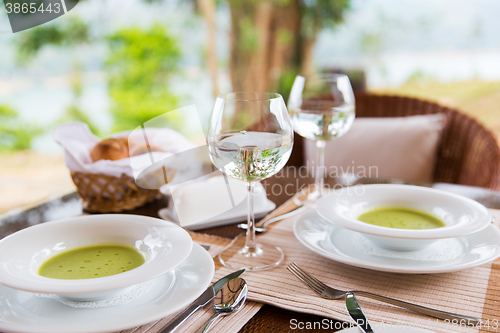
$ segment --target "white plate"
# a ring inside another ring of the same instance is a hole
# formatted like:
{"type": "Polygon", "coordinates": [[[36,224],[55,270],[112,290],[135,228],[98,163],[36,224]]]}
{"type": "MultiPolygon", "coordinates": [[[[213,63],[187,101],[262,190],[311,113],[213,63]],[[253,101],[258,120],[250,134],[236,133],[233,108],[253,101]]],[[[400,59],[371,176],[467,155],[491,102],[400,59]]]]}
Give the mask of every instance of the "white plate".
{"type": "Polygon", "coordinates": [[[172,275],[168,273],[155,279],[153,284],[149,290],[137,298],[119,306],[93,309],[87,309],[76,308],[64,305],[52,299],[38,297],[31,293],[0,286],[0,331],[5,332],[44,333],[85,333],[114,332],[142,325],[157,320],[174,313],[186,307],[196,299],[209,285],[214,273],[214,263],[208,252],[195,243],[189,257],[174,270],[174,284],[170,287],[172,275]]]}
{"type": "MultiPolygon", "coordinates": [[[[246,182],[220,175],[200,181],[196,180],[172,186],[165,186],[160,189],[161,192],[169,197],[168,208],[162,209],[158,213],[161,218],[174,222],[186,229],[192,230],[196,230],[225,225],[246,220],[248,211],[247,204],[247,186],[246,182]]],[[[254,213],[256,218],[263,217],[277,206],[273,202],[267,199],[266,191],[261,183],[257,182],[255,184],[253,201],[254,203],[254,213]]]]}
{"type": "Polygon", "coordinates": [[[314,252],[330,259],[353,266],[388,272],[417,274],[428,273],[439,273],[463,270],[491,262],[500,257],[500,230],[492,225],[476,233],[462,237],[440,240],[426,248],[418,251],[392,251],[378,247],[369,241],[360,234],[337,226],[321,218],[316,211],[308,211],[300,216],[294,223],[294,233],[297,239],[308,248],[314,252]]]}
{"type": "MultiPolygon", "coordinates": [[[[228,211],[220,215],[202,222],[200,222],[183,227],[186,229],[194,231],[209,228],[231,224],[238,222],[242,222],[247,220],[246,203],[245,201],[244,205],[240,204],[235,207],[236,209],[228,211]],[[243,214],[241,208],[243,206],[246,208],[243,214]]],[[[263,205],[255,206],[254,211],[255,220],[263,217],[276,208],[276,204],[266,198],[266,200],[263,205]]],[[[159,217],[176,224],[180,226],[180,223],[177,221],[175,216],[169,208],[163,208],[158,211],[159,217]]]]}

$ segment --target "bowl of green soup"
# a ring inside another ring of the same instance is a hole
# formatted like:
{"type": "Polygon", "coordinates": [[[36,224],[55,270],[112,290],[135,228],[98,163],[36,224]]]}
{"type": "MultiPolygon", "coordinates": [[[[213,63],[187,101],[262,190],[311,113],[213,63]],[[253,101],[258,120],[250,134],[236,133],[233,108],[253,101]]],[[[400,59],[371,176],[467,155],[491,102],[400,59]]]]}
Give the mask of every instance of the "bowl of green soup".
{"type": "Polygon", "coordinates": [[[474,200],[455,194],[435,189],[419,186],[384,184],[374,184],[338,189],[320,199],[317,204],[318,214],[326,220],[343,228],[358,232],[380,247],[392,250],[408,251],[419,250],[440,239],[459,237],[480,231],[488,226],[491,221],[491,216],[486,208],[474,200]]]}
{"type": "Polygon", "coordinates": [[[43,223],[17,232],[0,241],[0,283],[8,287],[35,293],[60,295],[69,299],[85,301],[104,299],[126,288],[155,278],[172,270],[188,257],[193,247],[191,238],[185,230],[169,222],[145,216],[112,214],[85,216],[43,223]]]}

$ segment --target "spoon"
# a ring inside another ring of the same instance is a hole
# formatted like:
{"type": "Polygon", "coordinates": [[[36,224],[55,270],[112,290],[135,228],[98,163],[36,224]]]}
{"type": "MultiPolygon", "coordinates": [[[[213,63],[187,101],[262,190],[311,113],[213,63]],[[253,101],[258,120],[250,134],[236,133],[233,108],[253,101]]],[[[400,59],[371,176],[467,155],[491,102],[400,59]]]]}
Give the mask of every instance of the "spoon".
{"type": "Polygon", "coordinates": [[[246,299],[248,291],[248,288],[245,280],[240,278],[235,278],[225,283],[215,297],[213,306],[216,312],[206,323],[201,329],[198,333],[206,332],[212,325],[219,316],[225,316],[238,311],[243,305],[246,299]]]}
{"type": "MultiPolygon", "coordinates": [[[[301,212],[307,208],[305,205],[302,204],[289,212],[275,217],[268,220],[263,224],[259,227],[255,227],[255,231],[258,233],[262,233],[267,231],[266,226],[272,223],[279,221],[297,214],[301,212]]],[[[240,223],[242,224],[238,224],[238,228],[243,229],[247,229],[248,225],[245,223],[240,223]]]]}

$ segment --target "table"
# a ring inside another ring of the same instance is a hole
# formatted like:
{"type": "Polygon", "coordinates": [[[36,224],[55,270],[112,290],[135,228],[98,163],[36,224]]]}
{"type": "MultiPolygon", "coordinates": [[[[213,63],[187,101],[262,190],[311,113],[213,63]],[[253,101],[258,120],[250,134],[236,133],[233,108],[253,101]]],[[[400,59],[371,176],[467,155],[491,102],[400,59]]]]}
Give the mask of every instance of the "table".
{"type": "MultiPolygon", "coordinates": [[[[32,225],[56,219],[80,215],[82,211],[77,193],[72,193],[40,204],[22,211],[2,217],[0,221],[0,238],[32,225]]],[[[260,311],[239,331],[243,333],[258,332],[290,332],[290,319],[295,319],[300,322],[320,322],[323,317],[289,311],[265,304],[260,311]]],[[[270,200],[274,201],[278,206],[282,204],[294,194],[312,182],[312,178],[300,177],[294,173],[292,168],[285,169],[272,178],[262,181],[270,200]]],[[[435,184],[420,184],[464,195],[480,202],[489,208],[500,209],[500,193],[482,188],[450,184],[437,183],[435,184]]],[[[167,206],[166,198],[161,198],[144,206],[126,213],[158,217],[158,210],[167,206]]],[[[223,237],[232,238],[244,232],[233,225],[213,228],[197,231],[200,232],[223,237]]],[[[368,183],[401,183],[401,181],[393,180],[367,179],[358,179],[351,182],[355,184],[368,183]]],[[[337,179],[328,179],[325,184],[331,187],[344,185],[337,179]]],[[[307,332],[315,332],[315,330],[307,330],[307,332]]],[[[299,332],[302,330],[293,330],[299,332]]]]}

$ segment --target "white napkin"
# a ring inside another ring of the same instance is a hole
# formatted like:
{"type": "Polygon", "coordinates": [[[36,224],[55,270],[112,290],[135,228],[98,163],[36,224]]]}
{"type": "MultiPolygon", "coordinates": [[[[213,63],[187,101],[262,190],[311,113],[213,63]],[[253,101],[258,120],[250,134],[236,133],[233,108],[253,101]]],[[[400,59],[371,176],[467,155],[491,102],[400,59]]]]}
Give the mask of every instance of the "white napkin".
{"type": "MultiPolygon", "coordinates": [[[[159,214],[162,218],[176,222],[190,230],[194,230],[232,223],[239,221],[246,220],[248,210],[247,203],[247,193],[246,182],[241,181],[225,176],[216,176],[203,181],[194,181],[188,182],[178,185],[169,185],[161,189],[161,192],[170,196],[169,207],[165,209],[160,210],[159,214]]],[[[276,207],[274,203],[267,199],[266,193],[262,184],[256,182],[254,190],[254,212],[257,217],[264,215],[276,207]]],[[[215,173],[221,174],[217,170],[215,173]]]]}
{"type": "Polygon", "coordinates": [[[108,160],[100,160],[94,163],[90,156],[90,152],[95,145],[101,141],[93,134],[85,123],[77,122],[73,122],[64,124],[56,128],[53,133],[54,140],[60,144],[64,149],[65,161],[68,168],[73,171],[88,173],[103,174],[116,177],[119,177],[124,174],[130,177],[137,177],[142,171],[156,162],[179,153],[197,147],[176,131],[167,128],[163,129],[149,127],[143,130],[139,127],[133,131],[121,132],[112,136],[115,137],[127,137],[130,141],[136,144],[145,144],[145,135],[150,144],[160,148],[165,152],[155,152],[118,160],[114,161],[108,160]]]}

